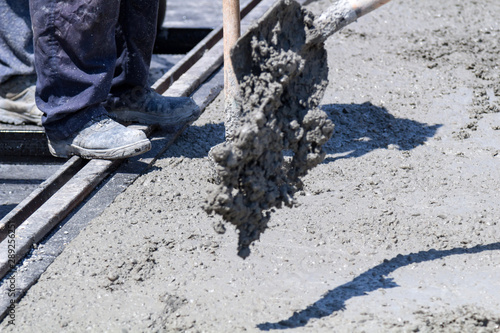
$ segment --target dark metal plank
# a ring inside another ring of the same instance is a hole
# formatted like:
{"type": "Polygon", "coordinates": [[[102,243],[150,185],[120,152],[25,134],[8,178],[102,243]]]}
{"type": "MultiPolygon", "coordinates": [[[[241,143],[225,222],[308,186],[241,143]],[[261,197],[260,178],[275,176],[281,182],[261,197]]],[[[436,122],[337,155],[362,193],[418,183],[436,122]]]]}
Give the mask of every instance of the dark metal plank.
{"type": "Polygon", "coordinates": [[[34,156],[50,156],[47,145],[47,140],[43,128],[27,129],[21,129],[10,128],[6,129],[0,129],[0,156],[23,156],[27,155],[34,156]]]}
{"type": "Polygon", "coordinates": [[[161,29],[158,33],[155,42],[153,53],[158,54],[186,54],[202,41],[212,30],[207,28],[170,28],[166,29],[161,29]]]}
{"type": "Polygon", "coordinates": [[[79,170],[89,161],[77,157],[73,157],[57,170],[58,171],[46,180],[35,190],[0,221],[0,242],[6,238],[10,230],[15,229],[24,221],[58,190],[79,170]]]}
{"type": "MultiPolygon", "coordinates": [[[[15,231],[15,258],[9,258],[9,244],[7,240],[11,239],[9,234],[7,239],[0,244],[0,277],[4,276],[11,268],[11,266],[21,260],[29,251],[32,245],[42,240],[48,232],[68,215],[79,203],[83,201],[92,190],[116,167],[122,162],[119,160],[112,161],[104,160],[91,160],[56,192],[47,200],[32,214],[19,225],[15,231]]],[[[7,223],[7,232],[11,229],[7,223]]],[[[82,159],[76,158],[75,163],[82,159]]]]}

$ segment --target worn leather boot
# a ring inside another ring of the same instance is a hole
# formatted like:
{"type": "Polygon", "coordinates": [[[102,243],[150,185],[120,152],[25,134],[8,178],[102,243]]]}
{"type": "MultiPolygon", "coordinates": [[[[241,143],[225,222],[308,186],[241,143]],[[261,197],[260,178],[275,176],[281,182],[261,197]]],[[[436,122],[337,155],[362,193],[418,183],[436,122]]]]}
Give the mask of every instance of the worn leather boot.
{"type": "Polygon", "coordinates": [[[26,124],[34,124],[40,126],[43,113],[39,110],[35,104],[35,86],[32,86],[13,96],[7,96],[4,98],[0,97],[0,122],[17,125],[26,124]]]}
{"type": "Polygon", "coordinates": [[[135,88],[129,92],[118,97],[109,97],[107,101],[104,105],[110,116],[118,122],[127,123],[138,123],[148,125],[159,125],[163,127],[170,128],[189,123],[194,121],[200,116],[200,109],[192,99],[187,97],[165,97],[148,88],[135,88]]]}
{"type": "Polygon", "coordinates": [[[127,158],[141,154],[151,149],[151,143],[145,134],[140,130],[128,128],[111,119],[107,115],[103,115],[89,121],[79,132],[66,139],[62,140],[56,140],[48,138],[48,143],[51,154],[57,157],[67,158],[73,155],[88,159],[107,159],[111,160],[127,158]]]}

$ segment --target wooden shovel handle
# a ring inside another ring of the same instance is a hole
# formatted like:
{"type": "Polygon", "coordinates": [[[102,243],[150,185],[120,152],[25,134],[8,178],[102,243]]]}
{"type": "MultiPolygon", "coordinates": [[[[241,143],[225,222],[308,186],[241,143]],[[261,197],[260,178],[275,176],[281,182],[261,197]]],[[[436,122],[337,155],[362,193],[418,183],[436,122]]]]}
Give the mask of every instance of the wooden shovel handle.
{"type": "Polygon", "coordinates": [[[224,66],[225,88],[226,95],[228,90],[235,82],[230,82],[232,79],[231,75],[234,75],[232,63],[230,57],[230,50],[236,43],[240,35],[240,7],[239,0],[223,0],[223,40],[224,66]]]}
{"type": "Polygon", "coordinates": [[[223,43],[224,65],[224,84],[225,106],[226,119],[225,123],[226,133],[226,139],[230,140],[233,136],[239,115],[239,109],[237,103],[237,97],[239,93],[239,88],[230,56],[230,50],[236,43],[240,35],[240,5],[239,0],[223,0],[223,43]]]}
{"type": "Polygon", "coordinates": [[[224,41],[224,45],[228,44],[232,44],[231,47],[235,44],[240,35],[240,4],[239,0],[223,0],[223,25],[224,41]]]}

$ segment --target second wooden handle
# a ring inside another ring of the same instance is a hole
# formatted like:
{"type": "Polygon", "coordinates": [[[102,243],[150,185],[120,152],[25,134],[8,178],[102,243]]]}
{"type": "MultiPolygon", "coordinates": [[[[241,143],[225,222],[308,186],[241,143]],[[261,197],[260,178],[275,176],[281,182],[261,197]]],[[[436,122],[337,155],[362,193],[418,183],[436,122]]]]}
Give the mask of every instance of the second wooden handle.
{"type": "Polygon", "coordinates": [[[353,10],[355,10],[357,16],[360,17],[389,2],[391,0],[349,0],[349,2],[353,10]]]}
{"type": "Polygon", "coordinates": [[[360,17],[385,4],[391,0],[340,0],[328,8],[321,15],[315,19],[315,24],[318,32],[316,36],[315,35],[316,42],[325,40],[326,39],[333,34],[349,24],[355,21],[360,17]]]}

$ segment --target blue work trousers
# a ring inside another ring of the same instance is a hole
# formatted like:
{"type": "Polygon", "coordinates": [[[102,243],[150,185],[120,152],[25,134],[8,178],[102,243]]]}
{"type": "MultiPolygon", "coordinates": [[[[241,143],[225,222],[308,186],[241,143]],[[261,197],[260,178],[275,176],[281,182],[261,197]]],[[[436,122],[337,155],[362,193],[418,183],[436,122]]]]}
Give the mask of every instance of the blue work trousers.
{"type": "Polygon", "coordinates": [[[106,112],[101,104],[110,96],[117,96],[137,87],[146,87],[156,32],[156,24],[158,12],[158,0],[30,0],[30,10],[33,28],[34,40],[35,66],[37,74],[37,91],[36,96],[37,106],[45,113],[42,122],[48,136],[53,139],[65,139],[81,129],[90,119],[106,112]]]}
{"type": "Polygon", "coordinates": [[[31,23],[29,11],[28,0],[0,0],[0,84],[8,80],[10,77],[20,75],[31,75],[35,73],[33,63],[33,49],[31,23]]]}

